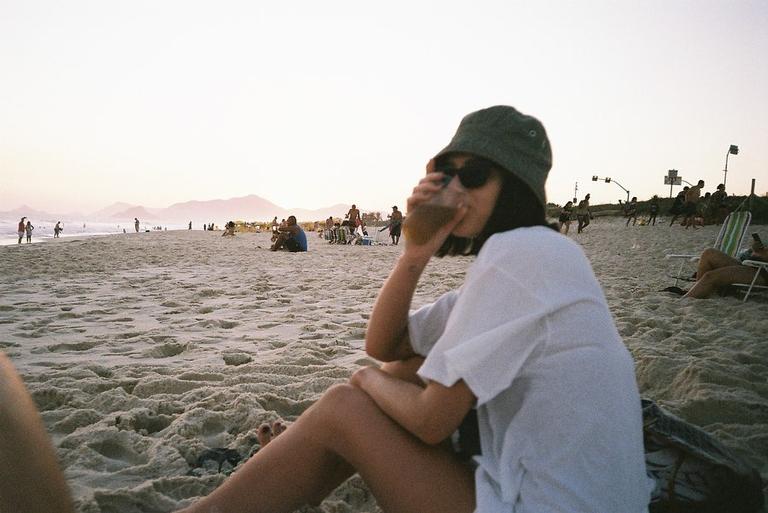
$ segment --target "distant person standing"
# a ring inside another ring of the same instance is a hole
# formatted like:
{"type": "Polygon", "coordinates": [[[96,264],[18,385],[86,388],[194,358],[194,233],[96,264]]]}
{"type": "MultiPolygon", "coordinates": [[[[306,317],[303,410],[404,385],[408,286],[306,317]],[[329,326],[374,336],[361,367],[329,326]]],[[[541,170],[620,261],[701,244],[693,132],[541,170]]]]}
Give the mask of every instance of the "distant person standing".
{"type": "Polygon", "coordinates": [[[188,230],[192,230],[192,221],[189,221],[188,228],[188,230]]]}
{"type": "Polygon", "coordinates": [[[34,227],[31,222],[31,221],[27,220],[25,227],[26,237],[27,243],[31,243],[32,233],[33,229],[34,231],[34,227]]]}
{"type": "Polygon", "coordinates": [[[697,215],[697,209],[701,194],[701,190],[704,185],[704,181],[700,179],[696,185],[689,188],[685,195],[685,203],[683,207],[683,213],[685,214],[684,223],[686,229],[693,225],[695,230],[695,219],[697,215]]]}
{"type": "Polygon", "coordinates": [[[25,221],[26,217],[22,217],[18,225],[17,233],[18,235],[18,244],[21,244],[25,234],[25,221]]]}
{"type": "Polygon", "coordinates": [[[140,221],[137,219],[139,218],[135,218],[135,224],[134,222],[135,230],[138,234],[140,227],[140,221]]]}
{"type": "Polygon", "coordinates": [[[357,208],[355,204],[353,204],[347,214],[350,230],[354,230],[357,225],[358,227],[360,220],[360,212],[357,208]]]}
{"type": "Polygon", "coordinates": [[[589,204],[590,194],[587,194],[583,200],[579,203],[576,211],[578,224],[577,233],[582,233],[583,229],[587,227],[590,223],[592,216],[589,208],[589,204]]]}
{"type": "Polygon", "coordinates": [[[63,231],[63,229],[61,226],[61,221],[58,221],[55,226],[54,229],[54,238],[59,238],[60,236],[61,231],[63,231]]]}
{"type": "Polygon", "coordinates": [[[646,224],[649,225],[652,223],[655,226],[657,216],[659,209],[659,199],[658,195],[654,195],[651,199],[649,205],[649,216],[648,220],[646,224]]]}
{"type": "Polygon", "coordinates": [[[724,184],[719,184],[715,192],[711,194],[710,202],[712,215],[712,219],[715,224],[721,224],[728,215],[727,199],[727,195],[724,184]]]}
{"type": "Polygon", "coordinates": [[[392,207],[393,211],[390,215],[390,235],[393,245],[398,245],[401,234],[403,218],[403,215],[396,205],[392,207]]]}

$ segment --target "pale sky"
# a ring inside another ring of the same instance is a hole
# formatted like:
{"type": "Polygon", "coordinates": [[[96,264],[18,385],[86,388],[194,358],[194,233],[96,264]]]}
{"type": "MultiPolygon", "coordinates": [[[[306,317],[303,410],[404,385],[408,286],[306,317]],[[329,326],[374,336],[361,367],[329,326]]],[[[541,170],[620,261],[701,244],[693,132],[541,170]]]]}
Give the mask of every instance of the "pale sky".
{"type": "Polygon", "coordinates": [[[728,145],[737,143],[741,153],[728,159],[728,192],[746,194],[752,177],[757,179],[757,193],[768,192],[768,1],[709,0],[579,1],[297,1],[287,2],[156,0],[0,0],[0,212],[23,205],[52,212],[93,211],[118,200],[156,208],[187,200],[206,200],[256,194],[285,207],[319,208],[337,203],[355,203],[365,211],[401,205],[423,172],[426,161],[448,142],[461,118],[470,111],[497,104],[509,104],[543,121],[553,145],[554,163],[547,186],[548,200],[561,204],[573,196],[576,181],[579,199],[589,191],[595,204],[626,197],[617,185],[590,181],[592,175],[613,177],[641,199],[670,193],[662,178],[673,167],[690,183],[703,178],[710,192],[721,181],[728,145]]]}

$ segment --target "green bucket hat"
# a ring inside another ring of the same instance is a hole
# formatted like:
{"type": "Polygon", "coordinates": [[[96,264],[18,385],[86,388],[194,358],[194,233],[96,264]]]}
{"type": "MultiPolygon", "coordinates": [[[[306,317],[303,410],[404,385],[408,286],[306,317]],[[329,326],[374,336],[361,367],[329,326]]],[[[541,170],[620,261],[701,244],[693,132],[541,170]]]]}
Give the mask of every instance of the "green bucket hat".
{"type": "Polygon", "coordinates": [[[543,125],[536,118],[522,114],[511,106],[494,106],[467,114],[462,120],[451,142],[434,157],[450,153],[468,153],[489,160],[521,180],[529,186],[542,205],[546,206],[545,182],[552,163],[551,147],[543,125]]]}

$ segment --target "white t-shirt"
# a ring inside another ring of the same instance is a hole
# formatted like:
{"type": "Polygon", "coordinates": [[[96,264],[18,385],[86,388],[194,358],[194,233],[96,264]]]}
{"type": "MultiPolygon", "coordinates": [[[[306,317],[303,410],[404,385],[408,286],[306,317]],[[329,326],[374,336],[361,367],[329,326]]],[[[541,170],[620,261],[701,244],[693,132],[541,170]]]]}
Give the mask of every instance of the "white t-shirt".
{"type": "Polygon", "coordinates": [[[408,332],[415,352],[427,357],[418,375],[448,387],[463,379],[476,397],[482,454],[475,457],[477,512],[554,513],[570,512],[611,513],[646,513],[653,481],[646,476],[642,435],[642,416],[633,362],[616,329],[600,287],[580,246],[547,227],[513,229],[490,237],[469,269],[463,287],[442,296],[434,303],[411,313],[408,332]]]}

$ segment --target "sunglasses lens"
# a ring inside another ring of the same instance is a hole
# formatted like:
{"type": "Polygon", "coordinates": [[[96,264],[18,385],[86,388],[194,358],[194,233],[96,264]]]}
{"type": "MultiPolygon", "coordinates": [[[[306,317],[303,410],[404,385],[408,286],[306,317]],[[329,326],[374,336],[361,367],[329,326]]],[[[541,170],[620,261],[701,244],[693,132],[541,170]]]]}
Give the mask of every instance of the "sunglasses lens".
{"type": "Polygon", "coordinates": [[[489,166],[470,161],[460,170],[459,175],[460,180],[463,186],[469,189],[482,187],[488,180],[492,172],[489,166]]]}
{"type": "Polygon", "coordinates": [[[480,162],[473,160],[469,160],[465,165],[458,169],[448,166],[441,167],[435,170],[444,174],[443,185],[447,185],[454,176],[458,175],[461,183],[465,188],[470,189],[482,187],[488,180],[492,172],[491,166],[484,162],[480,162]]]}

